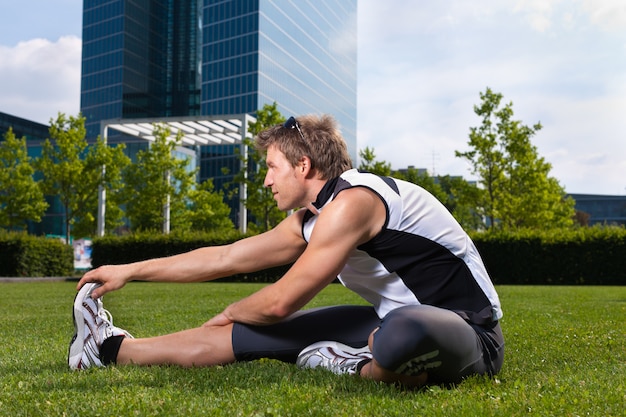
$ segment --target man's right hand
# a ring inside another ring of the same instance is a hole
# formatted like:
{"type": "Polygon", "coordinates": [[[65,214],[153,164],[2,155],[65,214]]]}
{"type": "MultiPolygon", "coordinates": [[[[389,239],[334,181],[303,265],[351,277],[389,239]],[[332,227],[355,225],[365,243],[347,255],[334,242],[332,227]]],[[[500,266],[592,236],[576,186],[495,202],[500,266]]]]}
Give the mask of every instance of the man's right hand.
{"type": "Polygon", "coordinates": [[[95,282],[101,283],[103,285],[93,290],[92,295],[94,299],[101,297],[108,292],[120,289],[128,282],[129,278],[127,265],[106,265],[89,271],[82,276],[77,285],[77,290],[80,290],[85,284],[95,282]]]}

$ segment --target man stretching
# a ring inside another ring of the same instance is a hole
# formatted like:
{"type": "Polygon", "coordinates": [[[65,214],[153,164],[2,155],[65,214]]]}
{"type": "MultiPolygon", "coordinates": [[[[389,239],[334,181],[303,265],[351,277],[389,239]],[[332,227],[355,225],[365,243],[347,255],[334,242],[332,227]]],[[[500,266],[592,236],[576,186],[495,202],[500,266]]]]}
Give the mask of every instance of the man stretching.
{"type": "Polygon", "coordinates": [[[416,184],[353,170],[346,146],[331,116],[303,116],[263,131],[256,139],[256,148],[265,153],[268,170],[264,184],[271,189],[280,210],[297,210],[270,231],[222,246],[200,248],[183,254],[122,265],[103,266],[86,273],[78,283],[74,309],[75,334],[70,344],[68,359],[70,368],[79,369],[110,364],[208,366],[266,358],[298,363],[300,367],[323,367],[339,374],[356,374],[366,378],[414,387],[430,384],[455,383],[474,374],[496,375],[503,363],[504,342],[499,323],[502,313],[498,296],[473,242],[442,204],[416,184]],[[123,287],[130,280],[169,282],[199,282],[293,263],[292,267],[274,283],[230,305],[201,326],[175,333],[147,338],[136,338],[112,324],[111,317],[102,305],[102,295],[123,287]],[[368,306],[335,306],[301,311],[314,296],[336,279],[372,304],[368,306]]]}

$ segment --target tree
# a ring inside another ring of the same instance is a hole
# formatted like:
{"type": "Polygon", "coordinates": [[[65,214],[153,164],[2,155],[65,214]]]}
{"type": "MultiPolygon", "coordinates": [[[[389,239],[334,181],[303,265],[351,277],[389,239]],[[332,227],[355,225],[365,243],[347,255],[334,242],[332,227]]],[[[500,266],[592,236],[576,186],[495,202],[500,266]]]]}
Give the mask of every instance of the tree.
{"type": "Polygon", "coordinates": [[[206,180],[190,191],[189,196],[190,203],[189,218],[193,230],[220,230],[233,229],[234,225],[229,217],[231,209],[224,201],[222,193],[215,192],[212,180],[206,180]]]}
{"type": "Polygon", "coordinates": [[[108,147],[99,137],[94,145],[89,145],[86,140],[85,118],[81,116],[69,116],[59,113],[56,120],[52,120],[49,130],[50,138],[44,142],[41,156],[36,162],[37,168],[42,172],[44,179],[42,183],[46,195],[58,196],[64,208],[66,242],[70,242],[72,234],[81,237],[95,235],[99,186],[104,186],[110,193],[106,203],[107,217],[107,226],[109,230],[119,225],[123,215],[117,195],[122,186],[120,172],[130,161],[124,154],[124,146],[108,147]],[[104,177],[102,173],[102,165],[107,167],[104,177]]]}
{"type": "Polygon", "coordinates": [[[359,151],[359,156],[361,160],[358,169],[362,171],[366,171],[377,175],[386,176],[390,176],[392,171],[390,163],[383,161],[376,161],[376,156],[373,148],[367,147],[359,151]]]}
{"type": "Polygon", "coordinates": [[[88,145],[85,138],[84,118],[80,116],[76,117],[72,116],[67,117],[63,114],[59,113],[56,120],[51,119],[51,125],[49,129],[50,138],[45,141],[42,150],[42,156],[37,161],[37,166],[44,176],[43,185],[45,194],[58,196],[64,208],[66,242],[69,243],[71,239],[71,226],[74,221],[74,213],[83,197],[78,191],[80,182],[84,180],[85,175],[83,162],[81,158],[88,145]]]}
{"type": "Polygon", "coordinates": [[[137,161],[126,168],[122,175],[126,186],[122,193],[122,199],[126,204],[126,213],[134,230],[162,230],[167,233],[169,229],[183,231],[193,229],[229,229],[234,227],[229,218],[230,208],[224,203],[222,194],[214,192],[212,182],[208,181],[198,185],[196,179],[198,171],[189,168],[189,159],[176,157],[176,149],[182,141],[183,134],[180,130],[172,139],[170,128],[157,123],[154,127],[155,140],[148,149],[139,151],[136,156],[137,161]],[[166,214],[170,216],[170,228],[166,228],[167,222],[166,214]]]}
{"type": "MultiPolygon", "coordinates": [[[[235,174],[233,181],[229,186],[245,183],[247,187],[247,198],[242,201],[254,221],[248,224],[248,229],[254,232],[262,232],[271,229],[286,217],[286,213],[279,210],[275,202],[271,189],[265,187],[264,182],[267,171],[265,160],[265,155],[256,151],[252,140],[245,138],[244,143],[248,148],[248,154],[247,158],[239,153],[239,157],[246,169],[235,174]]],[[[249,124],[248,131],[254,137],[267,128],[284,123],[285,119],[277,109],[277,103],[265,104],[256,114],[256,122],[249,124]]],[[[239,196],[239,187],[229,190],[230,197],[239,196]]]]}
{"type": "Polygon", "coordinates": [[[124,154],[125,144],[119,144],[114,147],[109,146],[99,137],[95,143],[87,148],[87,152],[83,161],[83,170],[85,174],[81,180],[76,186],[79,200],[74,212],[75,220],[73,227],[73,234],[78,237],[94,236],[97,230],[98,190],[101,185],[106,191],[105,209],[106,215],[105,229],[110,232],[123,224],[124,212],[122,208],[121,193],[124,187],[122,172],[130,163],[130,159],[124,154]],[[102,166],[106,167],[102,176],[102,166]]]}
{"type": "Polygon", "coordinates": [[[31,160],[27,152],[26,138],[17,139],[11,128],[4,135],[5,140],[0,143],[0,227],[7,227],[11,229],[17,229],[25,227],[28,220],[39,222],[48,206],[38,182],[34,178],[35,169],[31,164],[31,160]]]}
{"type": "Polygon", "coordinates": [[[502,95],[487,88],[485,93],[480,93],[481,105],[473,107],[475,112],[482,120],[482,125],[470,128],[469,151],[462,152],[456,151],[456,156],[467,159],[472,167],[472,173],[478,176],[478,180],[483,192],[476,196],[476,206],[480,213],[488,219],[487,227],[514,228],[545,228],[546,226],[559,227],[571,225],[574,212],[574,201],[567,197],[565,192],[556,179],[549,176],[551,165],[538,155],[536,147],[531,143],[531,139],[542,127],[539,122],[530,127],[513,118],[512,102],[501,107],[502,95]]]}
{"type": "Polygon", "coordinates": [[[174,139],[170,139],[171,130],[164,125],[156,124],[154,128],[155,140],[147,150],[140,150],[136,156],[136,162],[128,166],[122,175],[126,185],[123,199],[126,204],[126,213],[131,223],[132,228],[138,230],[162,230],[167,233],[166,222],[166,213],[170,216],[171,229],[181,229],[185,230],[191,228],[191,220],[186,216],[188,194],[195,182],[196,171],[188,169],[189,160],[176,158],[174,152],[177,146],[181,143],[183,134],[180,130],[174,139]]]}

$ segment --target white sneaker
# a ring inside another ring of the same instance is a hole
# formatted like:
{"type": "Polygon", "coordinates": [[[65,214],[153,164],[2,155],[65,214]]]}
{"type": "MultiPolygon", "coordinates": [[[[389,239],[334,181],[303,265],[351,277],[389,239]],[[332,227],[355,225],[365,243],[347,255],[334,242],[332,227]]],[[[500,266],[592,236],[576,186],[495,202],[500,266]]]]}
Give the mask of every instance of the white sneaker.
{"type": "Polygon", "coordinates": [[[323,341],[311,345],[304,349],[298,356],[296,363],[300,368],[312,368],[321,367],[327,369],[336,374],[356,374],[360,363],[364,361],[369,361],[373,358],[368,346],[360,348],[354,348],[337,342],[323,341]]]}
{"type": "Polygon", "coordinates": [[[102,284],[92,283],[83,286],[74,299],[73,318],[75,329],[75,333],[69,345],[68,360],[69,367],[74,370],[86,369],[92,366],[102,367],[104,365],[101,360],[100,353],[100,348],[104,340],[112,336],[117,336],[122,335],[130,338],[134,338],[127,331],[113,326],[111,315],[103,306],[101,297],[95,300],[91,298],[91,292],[102,284]]]}

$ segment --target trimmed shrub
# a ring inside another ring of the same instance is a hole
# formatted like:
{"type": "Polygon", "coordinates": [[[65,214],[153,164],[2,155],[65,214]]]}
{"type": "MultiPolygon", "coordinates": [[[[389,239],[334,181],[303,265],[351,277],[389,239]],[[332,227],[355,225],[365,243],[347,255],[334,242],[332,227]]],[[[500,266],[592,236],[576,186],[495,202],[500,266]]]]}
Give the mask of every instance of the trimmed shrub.
{"type": "MultiPolygon", "coordinates": [[[[94,239],[92,243],[92,267],[96,267],[107,264],[122,264],[155,258],[175,255],[203,247],[225,245],[241,239],[248,236],[234,230],[226,232],[200,232],[172,233],[167,235],[146,232],[124,236],[108,236],[94,239]]],[[[255,282],[274,282],[288,270],[289,265],[251,273],[222,278],[220,281],[255,282]]]]}
{"type": "Polygon", "coordinates": [[[472,236],[489,272],[496,284],[550,284],[573,285],[578,284],[601,285],[626,285],[626,229],[622,227],[593,227],[573,229],[537,231],[496,232],[478,233],[472,236]]]}
{"type": "MultiPolygon", "coordinates": [[[[495,284],[602,285],[626,285],[626,229],[622,227],[593,227],[574,229],[538,231],[526,230],[511,232],[489,232],[475,233],[472,237],[495,284]]],[[[236,231],[226,233],[146,234],[136,234],[122,237],[110,236],[94,239],[92,265],[96,267],[105,264],[121,264],[182,253],[202,247],[228,244],[245,237],[236,231]]],[[[274,282],[286,272],[290,265],[252,273],[233,276],[221,279],[227,281],[258,282],[274,282]]]]}
{"type": "Polygon", "coordinates": [[[25,233],[0,232],[0,276],[11,277],[56,277],[71,276],[74,271],[73,249],[59,240],[33,236],[25,233]]]}

